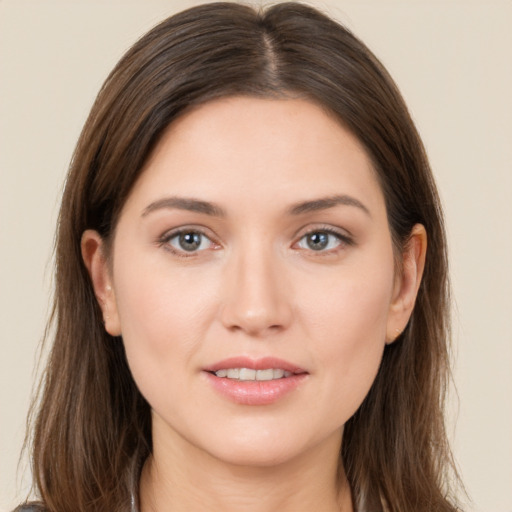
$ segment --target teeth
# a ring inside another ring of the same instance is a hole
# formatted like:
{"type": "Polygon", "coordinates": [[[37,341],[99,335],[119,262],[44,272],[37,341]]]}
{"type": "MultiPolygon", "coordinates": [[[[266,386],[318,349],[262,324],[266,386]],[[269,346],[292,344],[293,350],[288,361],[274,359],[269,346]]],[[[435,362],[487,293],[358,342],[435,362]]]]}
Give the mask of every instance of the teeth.
{"type": "Polygon", "coordinates": [[[280,379],[284,377],[288,377],[292,375],[292,372],[281,369],[276,369],[268,368],[270,369],[257,370],[245,368],[234,368],[230,369],[222,369],[215,372],[215,375],[218,377],[241,380],[242,381],[267,381],[275,379],[280,379]]]}
{"type": "Polygon", "coordinates": [[[227,377],[231,379],[239,379],[240,369],[236,368],[234,369],[228,369],[227,372],[227,377]]]}
{"type": "Polygon", "coordinates": [[[281,378],[283,376],[278,373],[283,371],[281,370],[265,369],[263,370],[258,370],[256,373],[256,380],[260,381],[264,381],[281,378]],[[275,371],[279,375],[275,376],[275,371]]]}

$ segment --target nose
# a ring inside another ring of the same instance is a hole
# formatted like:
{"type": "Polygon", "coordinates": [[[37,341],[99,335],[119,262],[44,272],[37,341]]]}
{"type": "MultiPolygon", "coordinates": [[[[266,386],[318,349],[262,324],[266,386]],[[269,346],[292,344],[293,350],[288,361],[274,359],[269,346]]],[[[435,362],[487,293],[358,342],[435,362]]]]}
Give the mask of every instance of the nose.
{"type": "Polygon", "coordinates": [[[290,324],[292,320],[291,290],[289,288],[283,267],[283,262],[279,262],[277,256],[272,255],[271,251],[261,252],[261,246],[259,250],[247,251],[242,254],[233,256],[233,260],[227,266],[221,313],[221,320],[224,327],[231,331],[240,331],[254,337],[261,337],[285,330],[290,324]]]}

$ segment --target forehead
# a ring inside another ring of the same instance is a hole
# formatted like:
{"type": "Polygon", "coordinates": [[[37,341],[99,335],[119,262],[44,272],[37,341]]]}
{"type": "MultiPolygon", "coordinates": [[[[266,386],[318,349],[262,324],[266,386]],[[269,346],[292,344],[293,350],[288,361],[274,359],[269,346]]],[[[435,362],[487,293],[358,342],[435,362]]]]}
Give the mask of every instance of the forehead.
{"type": "Polygon", "coordinates": [[[232,97],[207,103],[189,111],[169,126],[149,158],[132,192],[129,202],[155,200],[156,196],[181,194],[186,196],[204,198],[227,204],[256,202],[259,198],[291,203],[298,199],[305,200],[336,194],[348,194],[364,197],[370,208],[378,209],[383,207],[383,199],[377,177],[368,154],[359,140],[335,118],[313,102],[301,99],[264,99],[249,97],[232,97]]]}

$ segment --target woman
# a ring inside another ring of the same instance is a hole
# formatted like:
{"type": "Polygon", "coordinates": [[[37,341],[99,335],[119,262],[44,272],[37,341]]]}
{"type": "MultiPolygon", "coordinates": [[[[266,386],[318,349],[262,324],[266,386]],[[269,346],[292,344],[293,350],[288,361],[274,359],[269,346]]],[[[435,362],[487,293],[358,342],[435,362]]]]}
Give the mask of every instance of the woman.
{"type": "Polygon", "coordinates": [[[313,9],[294,3],[279,4],[259,14],[247,6],[220,3],[201,6],[169,18],[136,43],[124,56],[104,84],[81,135],[66,184],[58,226],[54,342],[46,373],[33,439],[33,469],[42,509],[53,511],[198,510],[457,511],[448,487],[452,464],[444,430],[442,407],[447,374],[448,294],[445,237],[439,201],[422,144],[401,98],[389,75],[368,49],[345,29],[313,9]]]}

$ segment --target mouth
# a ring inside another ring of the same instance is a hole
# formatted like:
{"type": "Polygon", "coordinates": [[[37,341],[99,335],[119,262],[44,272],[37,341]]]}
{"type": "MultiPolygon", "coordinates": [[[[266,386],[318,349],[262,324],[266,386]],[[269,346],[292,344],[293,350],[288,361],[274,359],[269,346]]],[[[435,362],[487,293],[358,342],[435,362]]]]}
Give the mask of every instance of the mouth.
{"type": "Polygon", "coordinates": [[[257,370],[241,367],[243,368],[236,368],[222,369],[212,372],[216,377],[231,379],[242,381],[268,381],[290,377],[293,373],[280,368],[276,369],[272,368],[257,370]]]}
{"type": "Polygon", "coordinates": [[[309,373],[293,364],[274,358],[264,358],[255,360],[244,357],[226,359],[203,369],[213,389],[232,402],[245,405],[266,405],[274,403],[298,388],[306,379],[309,373]]]}

